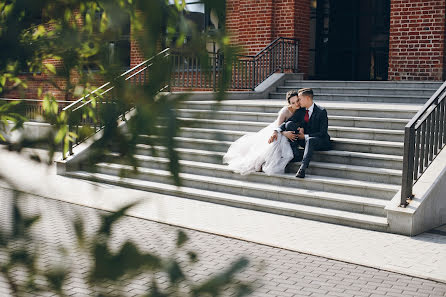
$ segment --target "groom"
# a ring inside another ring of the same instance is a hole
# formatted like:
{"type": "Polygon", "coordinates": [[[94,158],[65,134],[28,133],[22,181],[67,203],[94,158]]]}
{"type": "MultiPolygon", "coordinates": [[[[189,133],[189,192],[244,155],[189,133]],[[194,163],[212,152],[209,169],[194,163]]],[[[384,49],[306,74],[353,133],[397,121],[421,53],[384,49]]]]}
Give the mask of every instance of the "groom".
{"type": "Polygon", "coordinates": [[[323,150],[330,150],[331,148],[330,136],[328,134],[328,119],[326,110],[313,102],[313,91],[309,88],[306,88],[298,90],[298,97],[302,108],[298,110],[289,118],[287,122],[278,127],[270,139],[271,142],[277,139],[277,134],[281,133],[289,139],[291,147],[293,151],[294,157],[293,161],[297,161],[296,159],[299,153],[298,146],[299,145],[305,148],[301,166],[297,172],[296,177],[303,178],[305,177],[305,171],[309,164],[314,151],[323,150]],[[288,133],[284,131],[291,131],[294,133],[288,133]]]}

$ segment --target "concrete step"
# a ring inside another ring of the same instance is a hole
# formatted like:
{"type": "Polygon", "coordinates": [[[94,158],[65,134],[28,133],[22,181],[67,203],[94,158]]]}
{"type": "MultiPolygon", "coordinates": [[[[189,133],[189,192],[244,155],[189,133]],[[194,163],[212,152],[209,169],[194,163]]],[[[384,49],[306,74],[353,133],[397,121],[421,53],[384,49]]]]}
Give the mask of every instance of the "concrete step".
{"type": "MultiPolygon", "coordinates": [[[[422,89],[412,88],[400,88],[396,87],[394,88],[375,86],[364,87],[360,86],[356,87],[351,87],[327,86],[318,85],[312,88],[316,97],[320,94],[346,94],[379,95],[388,95],[386,96],[401,95],[416,96],[422,98],[428,99],[434,94],[437,89],[435,88],[426,88],[422,89]]],[[[281,93],[285,93],[296,88],[294,84],[289,84],[287,83],[283,86],[278,86],[276,92],[281,93]]]]}
{"type": "MultiPolygon", "coordinates": [[[[328,132],[332,137],[345,138],[362,139],[373,140],[392,141],[397,142],[399,141],[404,142],[404,131],[402,130],[376,129],[351,127],[333,126],[328,126],[328,132]]],[[[194,128],[205,128],[215,130],[210,132],[216,132],[220,129],[225,130],[232,130],[248,132],[256,132],[267,126],[270,123],[264,122],[255,122],[241,121],[221,120],[188,118],[187,118],[177,118],[182,121],[182,126],[194,128]]],[[[195,137],[200,138],[206,138],[200,134],[196,134],[195,137]]]]}
{"type": "MultiPolygon", "coordinates": [[[[224,177],[214,177],[210,175],[204,174],[200,171],[186,170],[182,172],[191,179],[195,178],[200,180],[204,183],[213,183],[224,187],[222,188],[218,187],[218,191],[238,194],[242,188],[243,193],[252,197],[282,201],[315,206],[322,206],[326,208],[336,209],[370,214],[374,215],[385,216],[384,207],[388,204],[386,200],[367,197],[334,193],[330,193],[323,191],[309,190],[300,188],[281,186],[271,184],[245,181],[241,181],[237,179],[229,180],[224,177]]],[[[143,156],[136,156],[140,162],[140,168],[152,169],[168,171],[168,159],[143,156]],[[151,162],[151,166],[146,165],[151,162]]],[[[118,156],[113,156],[112,153],[109,157],[109,164],[116,164],[127,165],[121,163],[118,156]]],[[[187,165],[198,169],[196,162],[182,161],[181,164],[183,171],[187,165]]]]}
{"type": "MultiPolygon", "coordinates": [[[[315,152],[313,156],[313,160],[318,162],[343,164],[361,166],[402,170],[403,160],[402,156],[387,155],[366,153],[342,151],[331,150],[329,151],[325,151],[315,152]]],[[[178,152],[180,160],[185,160],[218,164],[222,164],[222,159],[225,152],[219,152],[193,149],[177,148],[176,151],[178,152]]],[[[152,156],[152,150],[150,146],[143,144],[138,144],[136,154],[143,155],[148,155],[152,156]]],[[[167,148],[160,146],[154,146],[157,154],[153,156],[167,157],[167,148]]],[[[303,149],[301,149],[302,153],[303,155],[303,149]]]]}
{"type": "MultiPolygon", "coordinates": [[[[267,176],[263,173],[254,173],[247,175],[242,175],[233,172],[225,165],[180,160],[181,173],[190,174],[203,176],[212,180],[216,178],[220,178],[242,182],[252,182],[272,185],[282,187],[290,187],[318,191],[325,191],[333,193],[362,196],[370,197],[387,200],[393,197],[395,193],[399,190],[399,186],[386,183],[380,183],[351,179],[326,176],[309,175],[304,179],[299,179],[295,177],[295,173],[281,174],[267,176]]],[[[165,158],[146,156],[137,156],[140,168],[167,170],[169,161],[165,158]]],[[[213,190],[225,192],[228,185],[221,184],[213,190]]],[[[165,177],[157,177],[153,176],[150,180],[156,179],[161,182],[165,181],[165,177]]],[[[121,159],[116,157],[115,159],[109,159],[109,162],[119,163],[121,159]]],[[[194,186],[199,187],[199,185],[194,186]]]]}
{"type": "Polygon", "coordinates": [[[403,158],[402,156],[360,152],[346,151],[331,150],[329,151],[314,152],[313,159],[315,161],[326,163],[335,163],[351,165],[362,166],[391,169],[398,170],[402,170],[403,166],[403,158]]]}
{"type": "MultiPolygon", "coordinates": [[[[311,175],[333,177],[370,182],[400,185],[401,181],[402,171],[400,170],[389,169],[334,163],[325,163],[312,161],[307,171],[307,175],[311,175]]],[[[212,164],[205,162],[184,160],[180,160],[181,170],[186,173],[194,173],[209,176],[230,177],[232,173],[228,174],[228,171],[225,165],[217,164],[212,164]],[[224,173],[217,171],[224,171],[224,173]]],[[[139,166],[158,169],[169,170],[169,160],[166,158],[143,155],[137,155],[136,159],[140,162],[139,166]]],[[[287,172],[295,174],[301,163],[291,163],[287,168],[287,172]]],[[[120,163],[120,155],[112,153],[108,155],[108,162],[115,162],[120,163]]]]}
{"type": "Polygon", "coordinates": [[[357,152],[379,154],[402,156],[403,152],[404,143],[400,142],[380,141],[372,141],[360,139],[334,138],[333,136],[332,141],[333,145],[333,149],[342,151],[357,152]]]}
{"type": "MultiPolygon", "coordinates": [[[[315,96],[315,101],[336,101],[359,102],[373,102],[380,103],[378,102],[389,103],[403,103],[422,104],[426,103],[429,98],[423,98],[418,96],[406,95],[382,95],[348,94],[338,94],[324,93],[320,93],[315,96]]],[[[271,92],[269,96],[272,99],[280,99],[285,98],[286,93],[271,92]]]]}
{"type": "MultiPolygon", "coordinates": [[[[379,141],[378,140],[374,141],[359,139],[337,138],[332,138],[333,149],[341,151],[357,152],[378,154],[402,156],[403,152],[403,143],[399,142],[379,141]]],[[[183,148],[203,150],[222,152],[226,152],[233,141],[209,139],[200,139],[193,137],[175,137],[176,141],[179,148],[183,148]]],[[[148,138],[151,136],[141,135],[138,140],[139,143],[148,144],[148,138]]]]}
{"type": "MultiPolygon", "coordinates": [[[[151,181],[132,178],[119,178],[119,176],[100,173],[74,172],[69,172],[65,175],[72,177],[107,183],[130,188],[172,195],[238,207],[284,215],[344,225],[378,231],[386,231],[388,227],[388,223],[385,217],[376,216],[311,206],[279,201],[256,198],[241,194],[231,194],[218,192],[211,190],[198,189],[186,186],[178,187],[168,184],[151,181]]],[[[168,175],[168,172],[158,172],[158,174],[164,174],[168,175]]]]}
{"type": "Polygon", "coordinates": [[[328,131],[331,137],[338,138],[360,139],[384,141],[400,142],[404,142],[404,130],[379,129],[371,128],[346,127],[334,126],[329,126],[328,131]]]}
{"type": "MultiPolygon", "coordinates": [[[[389,169],[346,164],[332,163],[328,163],[312,161],[306,171],[307,174],[322,176],[327,176],[374,182],[379,183],[384,183],[401,185],[402,179],[402,170],[389,169]]],[[[287,166],[287,172],[296,173],[301,164],[299,163],[292,163],[287,166]]]]}
{"type": "MultiPolygon", "coordinates": [[[[422,104],[381,103],[366,102],[326,101],[318,101],[316,103],[326,108],[328,115],[364,117],[383,118],[410,119],[415,115],[422,106],[422,104]]],[[[272,113],[276,115],[285,104],[285,97],[280,100],[276,99],[236,100],[226,100],[219,103],[215,101],[189,101],[181,104],[181,109],[211,110],[216,111],[233,111],[259,113],[272,113]]]]}
{"type": "Polygon", "coordinates": [[[288,86],[294,86],[297,88],[305,88],[328,87],[342,87],[365,88],[385,88],[408,89],[430,89],[437,90],[441,86],[443,82],[439,82],[409,81],[337,81],[315,80],[287,80],[283,83],[288,86]]]}
{"type": "Polygon", "coordinates": [[[390,118],[366,117],[350,116],[328,115],[329,125],[334,126],[341,126],[363,128],[384,129],[389,130],[404,130],[405,125],[410,121],[408,119],[390,118]]]}
{"type": "MultiPolygon", "coordinates": [[[[263,122],[274,122],[277,118],[277,113],[257,112],[223,111],[200,110],[188,109],[178,109],[178,116],[185,118],[210,119],[219,120],[263,122]]],[[[408,122],[408,119],[389,118],[369,117],[348,116],[332,115],[328,114],[329,125],[338,126],[385,129],[403,129],[408,122]]]]}

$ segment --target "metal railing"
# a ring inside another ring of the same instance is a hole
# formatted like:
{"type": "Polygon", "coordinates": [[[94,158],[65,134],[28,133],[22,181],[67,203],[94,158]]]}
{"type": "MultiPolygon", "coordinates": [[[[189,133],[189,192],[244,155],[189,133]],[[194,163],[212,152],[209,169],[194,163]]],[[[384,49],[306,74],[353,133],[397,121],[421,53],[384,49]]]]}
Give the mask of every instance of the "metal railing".
{"type": "MultiPolygon", "coordinates": [[[[40,99],[22,99],[4,98],[0,98],[0,104],[17,101],[21,102],[19,106],[16,107],[18,113],[26,117],[30,121],[39,122],[43,122],[45,121],[43,104],[44,100],[40,99]]],[[[61,112],[64,107],[72,103],[72,101],[56,100],[58,107],[58,112],[61,112]]]]}
{"type": "Polygon", "coordinates": [[[446,143],[446,99],[446,81],[426,103],[423,107],[412,119],[405,127],[403,166],[401,196],[401,206],[407,205],[409,200],[413,197],[413,185],[422,175],[431,163],[444,147],[446,143]]]}
{"type": "Polygon", "coordinates": [[[294,73],[298,71],[299,44],[299,40],[291,38],[279,37],[271,43],[256,55],[254,56],[245,56],[245,59],[242,58],[236,61],[236,65],[233,65],[233,87],[236,88],[240,85],[237,82],[239,77],[243,77],[243,69],[250,68],[252,69],[252,77],[250,78],[252,81],[250,88],[253,89],[265,80],[271,75],[279,71],[284,72],[288,70],[294,73]]]}
{"type": "MultiPolygon", "coordinates": [[[[144,85],[148,79],[150,67],[155,59],[161,57],[171,59],[166,61],[170,68],[170,81],[159,91],[169,90],[173,87],[178,87],[200,89],[212,89],[216,91],[225,61],[224,56],[218,53],[209,53],[207,65],[201,65],[202,59],[193,54],[176,51],[167,48],[156,55],[122,74],[112,82],[107,82],[92,92],[67,106],[61,110],[69,114],[68,132],[78,136],[68,142],[68,154],[73,155],[73,148],[104,127],[103,119],[99,118],[93,119],[85,115],[88,108],[97,110],[94,114],[99,115],[98,110],[107,104],[118,102],[113,100],[115,83],[121,80],[135,84],[144,85]],[[87,124],[94,130],[87,136],[79,137],[79,128],[87,124]]],[[[279,37],[261,51],[256,56],[237,56],[232,65],[232,79],[230,89],[253,89],[272,74],[278,71],[283,72],[287,71],[298,72],[298,40],[290,38],[279,37]]],[[[131,109],[127,107],[120,116],[124,116],[131,109]]],[[[62,158],[66,158],[65,151],[62,158]]]]}
{"type": "MultiPolygon", "coordinates": [[[[243,89],[252,90],[274,73],[287,71],[298,72],[299,40],[290,38],[279,37],[254,56],[240,55],[232,63],[232,76],[230,85],[230,89],[243,89]]],[[[204,88],[216,90],[218,85],[218,80],[222,74],[225,58],[222,54],[213,52],[208,54],[209,58],[207,62],[209,67],[208,71],[204,71],[205,67],[201,65],[200,58],[193,54],[177,52],[171,52],[172,62],[172,75],[171,86],[174,87],[199,89],[204,88]]]]}
{"type": "Polygon", "coordinates": [[[389,48],[387,47],[379,47],[375,48],[371,48],[372,71],[372,75],[371,79],[376,80],[387,80],[388,76],[388,64],[389,48]]]}
{"type": "MultiPolygon", "coordinates": [[[[126,83],[130,83],[136,85],[143,85],[147,81],[149,74],[149,69],[153,64],[155,58],[164,58],[169,56],[169,49],[165,49],[149,59],[139,64],[122,74],[113,81],[104,84],[87,95],[73,102],[61,110],[68,113],[68,133],[73,132],[77,136],[68,143],[68,151],[69,155],[73,155],[73,148],[78,145],[92,135],[100,131],[104,126],[104,122],[100,115],[99,111],[108,104],[113,104],[117,102],[114,98],[116,95],[113,91],[117,82],[122,80],[126,83]],[[93,130],[88,136],[79,137],[79,128],[85,125],[89,125],[93,130]],[[84,112],[89,108],[95,110],[95,114],[99,117],[93,119],[84,112]]],[[[131,108],[127,108],[120,116],[125,116],[125,113],[129,112],[131,108]]],[[[169,87],[166,85],[159,91],[162,91],[169,87]]],[[[66,159],[65,150],[63,154],[63,159],[66,159]]]]}

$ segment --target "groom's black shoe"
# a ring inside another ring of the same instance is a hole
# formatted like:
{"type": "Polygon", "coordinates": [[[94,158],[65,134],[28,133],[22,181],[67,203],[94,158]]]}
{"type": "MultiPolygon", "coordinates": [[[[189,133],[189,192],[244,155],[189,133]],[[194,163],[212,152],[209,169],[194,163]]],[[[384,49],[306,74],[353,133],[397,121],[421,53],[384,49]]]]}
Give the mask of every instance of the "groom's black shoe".
{"type": "Polygon", "coordinates": [[[303,166],[301,166],[297,172],[296,175],[296,177],[301,178],[305,178],[305,170],[303,166]]]}

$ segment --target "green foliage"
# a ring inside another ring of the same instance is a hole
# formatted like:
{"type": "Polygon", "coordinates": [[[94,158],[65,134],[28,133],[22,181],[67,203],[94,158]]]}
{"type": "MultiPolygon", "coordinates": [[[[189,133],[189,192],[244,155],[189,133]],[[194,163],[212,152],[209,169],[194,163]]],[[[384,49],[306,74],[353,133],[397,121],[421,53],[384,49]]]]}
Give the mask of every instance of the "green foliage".
{"type": "MultiPolygon", "coordinates": [[[[12,90],[24,90],[28,81],[34,81],[44,74],[47,84],[62,94],[65,100],[83,98],[82,103],[69,111],[62,112],[55,99],[55,94],[40,88],[38,92],[39,97],[44,99],[44,119],[53,125],[54,131],[44,139],[52,154],[61,146],[65,157],[72,142],[82,142],[102,127],[103,133],[101,138],[95,145],[88,163],[93,166],[111,147],[118,148],[121,158],[136,169],[139,163],[134,156],[138,135],[149,135],[153,141],[149,144],[164,144],[168,149],[169,169],[176,184],[181,185],[179,159],[176,150],[176,140],[181,124],[177,119],[177,106],[188,96],[168,96],[158,94],[170,82],[170,64],[163,55],[156,56],[151,62],[147,81],[140,86],[128,83],[121,74],[128,65],[123,65],[124,61],[110,59],[109,42],[120,38],[130,23],[132,38],[139,46],[145,57],[152,57],[166,47],[194,54],[200,57],[203,72],[210,71],[208,46],[213,44],[224,54],[226,62],[219,77],[217,99],[223,99],[231,78],[231,67],[237,48],[230,45],[224,27],[199,32],[193,23],[187,19],[185,11],[186,1],[152,0],[69,0],[16,1],[10,0],[0,6],[0,98],[12,90]],[[126,121],[127,130],[121,129],[117,120],[122,118],[126,121]],[[108,81],[108,85],[97,91],[98,86],[108,81]],[[132,117],[122,116],[132,109],[132,117]],[[23,77],[22,72],[30,73],[23,77]]],[[[220,20],[219,24],[224,24],[225,12],[225,1],[202,1],[220,20]]],[[[25,144],[33,146],[33,142],[42,143],[38,140],[21,139],[23,143],[13,146],[19,149],[25,144]]]]}
{"type": "MultiPolygon", "coordinates": [[[[123,285],[142,275],[149,275],[153,280],[141,297],[148,296],[158,297],[189,296],[193,297],[204,296],[219,296],[223,290],[232,287],[236,296],[246,296],[252,292],[252,283],[235,282],[237,274],[248,266],[248,261],[244,258],[238,260],[230,265],[224,270],[211,277],[200,282],[190,280],[186,272],[187,268],[195,263],[199,264],[197,256],[193,251],[187,250],[188,235],[182,230],[177,231],[176,248],[170,256],[161,256],[152,252],[142,251],[136,244],[129,240],[123,242],[119,248],[110,248],[114,227],[119,221],[134,204],[123,207],[114,213],[106,213],[101,215],[101,225],[93,232],[87,232],[84,228],[85,224],[79,215],[72,223],[78,240],[73,246],[78,252],[94,260],[85,274],[84,281],[92,290],[95,296],[120,296],[113,292],[120,291],[123,285]],[[170,284],[161,287],[156,276],[161,273],[167,276],[170,284]],[[187,255],[189,260],[185,263],[179,261],[182,255],[187,255]],[[114,290],[110,291],[110,285],[114,290]]],[[[0,259],[0,275],[6,280],[13,297],[21,296],[28,292],[54,293],[58,296],[68,296],[65,285],[73,271],[70,266],[52,263],[50,267],[44,269],[37,264],[40,256],[39,242],[32,233],[32,227],[39,221],[39,216],[28,217],[22,213],[18,205],[19,192],[14,192],[15,196],[12,206],[12,230],[0,229],[0,253],[7,256],[0,259]],[[25,271],[26,279],[15,279],[15,271],[25,271]]],[[[60,248],[62,256],[67,256],[64,248],[60,248]]]]}
{"type": "Polygon", "coordinates": [[[9,133],[23,128],[23,125],[26,120],[26,118],[21,114],[20,110],[21,106],[20,105],[21,101],[11,101],[11,102],[0,104],[0,141],[6,141],[5,133],[9,133]]]}
{"type": "MultiPolygon", "coordinates": [[[[152,57],[166,47],[196,54],[200,58],[203,72],[210,69],[207,48],[208,44],[215,44],[225,56],[226,63],[219,78],[216,99],[223,100],[230,81],[232,60],[237,49],[230,45],[224,29],[199,32],[185,16],[185,1],[176,0],[172,6],[167,0],[7,0],[0,3],[0,98],[14,91],[23,93],[29,84],[45,79],[46,85],[40,88],[37,95],[43,100],[44,119],[53,125],[53,131],[42,139],[32,140],[23,138],[19,143],[9,143],[8,149],[19,151],[25,146],[33,146],[45,143],[49,149],[51,162],[55,151],[62,146],[66,155],[70,143],[87,139],[101,127],[101,138],[95,142],[86,165],[92,166],[113,148],[119,152],[123,161],[137,168],[139,163],[134,156],[139,135],[148,135],[152,149],[161,144],[168,148],[169,168],[176,184],[180,185],[179,165],[175,139],[182,123],[177,119],[177,110],[181,102],[187,99],[186,93],[174,96],[159,92],[169,84],[171,64],[161,55],[152,59],[147,81],[140,85],[129,84],[121,74],[126,67],[121,60],[112,60],[109,53],[109,41],[119,39],[126,24],[130,22],[133,41],[137,42],[145,57],[152,57]],[[65,100],[82,99],[77,108],[62,111],[56,100],[55,94],[48,91],[48,86],[58,91],[65,100]],[[111,83],[98,89],[105,82],[111,83]],[[119,125],[126,122],[125,129],[119,125]]],[[[116,296],[105,287],[111,282],[117,288],[125,280],[146,272],[152,275],[152,283],[144,296],[218,296],[223,288],[232,286],[239,297],[250,293],[250,284],[234,284],[234,276],[249,264],[246,259],[239,260],[217,275],[201,283],[196,283],[188,278],[184,265],[198,264],[199,255],[187,249],[188,236],[182,231],[178,232],[174,254],[164,257],[142,250],[131,241],[124,242],[118,250],[110,248],[110,240],[113,228],[133,205],[129,205],[114,213],[102,215],[100,228],[92,234],[85,232],[85,224],[80,217],[73,221],[77,248],[93,260],[86,282],[94,287],[96,296],[116,296]],[[157,283],[156,273],[162,273],[170,279],[167,288],[157,283]],[[179,254],[189,259],[186,264],[179,261],[179,254]],[[180,284],[188,287],[187,294],[180,290],[180,284]]],[[[38,216],[28,218],[22,214],[15,198],[13,206],[12,230],[7,230],[0,226],[0,251],[8,256],[0,261],[0,273],[8,283],[13,296],[21,296],[25,291],[40,292],[53,292],[60,296],[66,296],[63,287],[71,272],[71,267],[56,265],[43,270],[36,264],[39,257],[36,240],[31,235],[31,228],[39,220],[38,216]],[[14,269],[25,269],[27,281],[21,282],[14,278],[14,269]],[[35,281],[42,277],[46,282],[35,281]]],[[[12,121],[14,129],[20,129],[26,119],[17,109],[21,104],[14,102],[0,105],[0,139],[9,142],[3,135],[12,121]]],[[[222,22],[225,15],[225,1],[203,1],[222,22]]]]}

